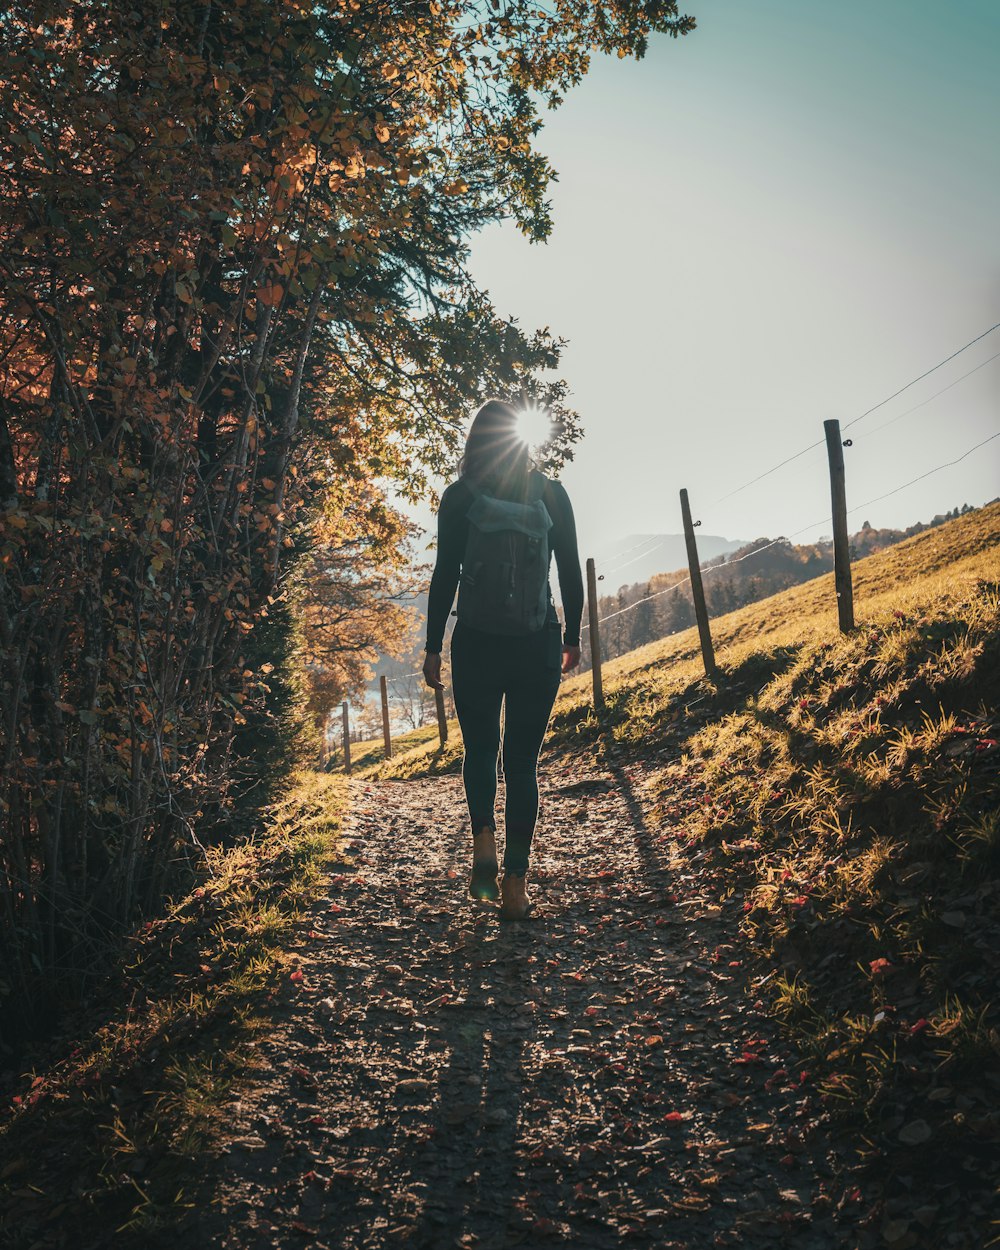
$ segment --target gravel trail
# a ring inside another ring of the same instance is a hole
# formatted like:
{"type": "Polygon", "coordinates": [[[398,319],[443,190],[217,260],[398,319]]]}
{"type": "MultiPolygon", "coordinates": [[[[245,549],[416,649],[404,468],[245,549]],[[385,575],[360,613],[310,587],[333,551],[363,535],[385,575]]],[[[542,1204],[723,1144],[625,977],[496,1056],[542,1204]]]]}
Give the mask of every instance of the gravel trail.
{"type": "MultiPolygon", "coordinates": [[[[736,933],[742,898],[723,899],[670,827],[656,828],[647,815],[647,773],[632,767],[579,775],[551,768],[542,777],[543,813],[529,880],[537,910],[528,922],[502,922],[493,906],[466,898],[469,850],[460,780],[354,782],[343,855],[296,943],[298,961],[274,1032],[256,1044],[256,1061],[232,1108],[232,1133],[215,1202],[200,1224],[204,1245],[233,1250],[309,1245],[317,1250],[417,1247],[653,1247],[830,1250],[875,1244],[855,1223],[864,1206],[829,1139],[812,1081],[761,1012],[739,958],[736,933]]],[[[676,810],[696,800],[696,779],[674,768],[676,810]]]]}

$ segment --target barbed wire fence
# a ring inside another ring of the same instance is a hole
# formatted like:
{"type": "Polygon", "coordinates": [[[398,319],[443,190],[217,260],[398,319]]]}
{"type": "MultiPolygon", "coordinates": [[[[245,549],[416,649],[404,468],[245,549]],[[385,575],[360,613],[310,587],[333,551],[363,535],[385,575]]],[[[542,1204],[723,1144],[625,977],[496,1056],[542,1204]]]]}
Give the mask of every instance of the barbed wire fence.
{"type": "MultiPolygon", "coordinates": [[[[646,535],[623,550],[604,553],[613,562],[600,569],[596,559],[587,559],[587,610],[580,637],[592,675],[594,707],[599,711],[604,708],[600,628],[645,605],[689,586],[698,626],[705,672],[712,677],[716,668],[702,580],[759,557],[765,552],[832,522],[833,530],[835,590],[841,631],[847,632],[854,627],[851,555],[848,546],[847,519],[962,461],[1000,437],[1000,428],[953,458],[934,465],[918,475],[862,503],[846,508],[844,449],[854,445],[854,436],[844,439],[841,434],[861,423],[999,329],[998,322],[841,426],[838,420],[824,421],[824,437],[783,458],[709,502],[709,510],[736,497],[819,448],[827,447],[831,494],[831,511],[818,519],[799,526],[736,557],[719,556],[703,564],[698,561],[695,531],[702,523],[691,519],[686,490],[681,490],[681,507],[689,565],[688,573],[618,609],[599,614],[598,582],[651,556],[662,541],[661,535],[646,535]]],[[[928,397],[859,435],[862,439],[872,436],[911,415],[1000,357],[999,350],[928,397]]],[[[388,689],[423,678],[423,669],[380,678],[385,759],[392,757],[388,689]]],[[[434,690],[441,749],[448,740],[443,688],[434,690]]],[[[350,771],[349,704],[345,701],[342,708],[345,768],[350,771]]]]}

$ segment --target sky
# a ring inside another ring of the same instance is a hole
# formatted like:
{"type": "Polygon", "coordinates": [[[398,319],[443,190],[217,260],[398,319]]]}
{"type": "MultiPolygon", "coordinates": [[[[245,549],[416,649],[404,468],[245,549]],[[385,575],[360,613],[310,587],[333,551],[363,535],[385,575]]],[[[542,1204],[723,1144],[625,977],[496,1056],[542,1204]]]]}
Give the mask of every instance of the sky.
{"type": "MultiPolygon", "coordinates": [[[[586,433],[562,476],[576,509],[582,554],[597,557],[632,534],[679,531],[678,489],[686,487],[703,532],[746,540],[782,534],[804,542],[831,533],[825,445],[743,490],[740,486],[823,436],[823,420],[852,421],[1000,320],[1000,2],[957,0],[948,7],[919,0],[840,0],[838,4],[780,0],[689,0],[699,28],[683,40],[656,39],[643,62],[601,59],[560,109],[548,115],[539,143],[560,175],[552,190],[555,228],[547,245],[529,244],[512,226],[496,226],[473,239],[472,270],[501,312],[530,329],[545,325],[568,340],[561,366],[586,433]]],[[[950,467],[877,503],[869,501],[962,454],[1000,428],[1000,354],[1000,328],[852,427],[845,457],[850,525],[905,526],[963,503],[980,504],[1000,494],[1000,437],[950,467]]]]}

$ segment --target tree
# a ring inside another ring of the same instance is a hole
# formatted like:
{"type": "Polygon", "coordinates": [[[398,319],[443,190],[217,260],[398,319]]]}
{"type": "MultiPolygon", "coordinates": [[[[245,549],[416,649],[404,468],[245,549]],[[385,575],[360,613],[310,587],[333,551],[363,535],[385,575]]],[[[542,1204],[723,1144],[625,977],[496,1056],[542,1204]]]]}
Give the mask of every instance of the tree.
{"type": "Polygon", "coordinates": [[[547,330],[528,335],[498,316],[467,270],[467,235],[490,221],[512,217],[532,239],[547,236],[549,166],[535,146],[541,107],[554,103],[585,74],[593,50],[641,55],[653,31],[682,35],[694,25],[669,2],[559,5],[388,2],[194,1],[150,9],[98,0],[14,0],[0,25],[0,283],[0,646],[0,896],[0,958],[27,1017],[53,984],[36,972],[85,973],[93,943],[159,902],[179,864],[199,860],[205,812],[225,813],[237,752],[254,750],[247,733],[270,717],[275,672],[284,674],[299,644],[286,604],[297,560],[317,560],[309,530],[333,483],[393,476],[412,494],[453,455],[460,415],[487,393],[522,393],[550,406],[560,423],[552,463],[569,454],[579,430],[561,382],[551,380],[561,345],[547,330]]]}
{"type": "Polygon", "coordinates": [[[311,530],[312,546],[299,562],[290,583],[300,631],[298,654],[308,692],[307,709],[317,726],[324,724],[334,708],[346,698],[361,696],[372,675],[372,665],[379,654],[401,656],[412,634],[413,609],[407,605],[424,571],[410,561],[411,524],[397,511],[387,506],[383,492],[372,481],[345,479],[330,488],[311,530]]]}
{"type": "Polygon", "coordinates": [[[655,601],[649,598],[650,594],[649,582],[638,586],[640,595],[632,614],[633,620],[633,647],[641,646],[656,639],[659,635],[656,628],[655,613],[655,601]]]}
{"type": "Polygon", "coordinates": [[[411,729],[421,728],[427,722],[431,714],[428,688],[419,674],[409,674],[404,677],[393,680],[390,689],[391,704],[398,712],[405,726],[411,729]]]}

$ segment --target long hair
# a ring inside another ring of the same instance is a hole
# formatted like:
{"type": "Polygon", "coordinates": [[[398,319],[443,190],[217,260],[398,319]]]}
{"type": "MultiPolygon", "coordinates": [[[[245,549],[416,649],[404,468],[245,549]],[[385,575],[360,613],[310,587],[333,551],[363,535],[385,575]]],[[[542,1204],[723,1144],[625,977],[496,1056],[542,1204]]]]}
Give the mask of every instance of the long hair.
{"type": "Polygon", "coordinates": [[[484,403],[475,414],[468,434],[464,453],[459,464],[459,476],[471,479],[476,485],[488,487],[506,496],[516,496],[526,491],[531,465],[528,445],[518,432],[518,414],[509,404],[493,399],[484,403]]]}

